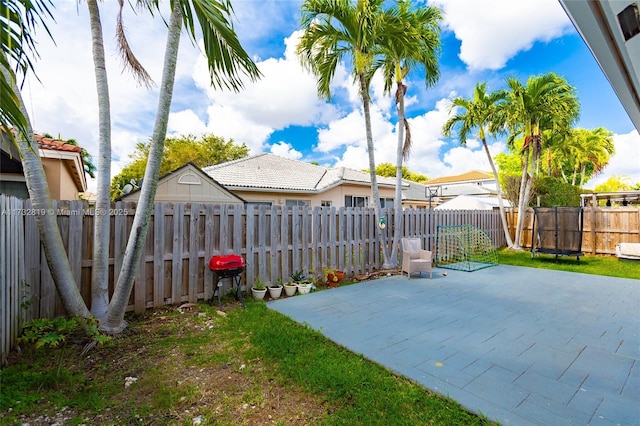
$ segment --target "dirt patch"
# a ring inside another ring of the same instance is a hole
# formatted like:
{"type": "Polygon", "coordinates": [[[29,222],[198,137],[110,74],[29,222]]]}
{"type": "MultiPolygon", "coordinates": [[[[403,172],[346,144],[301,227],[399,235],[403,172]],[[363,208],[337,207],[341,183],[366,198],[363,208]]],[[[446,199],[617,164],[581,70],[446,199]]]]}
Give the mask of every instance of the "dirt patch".
{"type": "MultiPolygon", "coordinates": [[[[63,360],[64,369],[81,376],[84,382],[74,386],[87,386],[88,392],[97,392],[95,384],[104,387],[108,399],[103,410],[82,410],[72,406],[57,407],[50,401],[40,401],[38,412],[15,416],[21,425],[108,424],[181,424],[262,425],[269,424],[292,425],[306,425],[316,423],[332,410],[329,404],[304,391],[284,384],[262,359],[250,359],[245,355],[250,339],[241,336],[231,343],[216,331],[227,315],[211,310],[203,313],[196,305],[178,310],[173,307],[136,316],[127,330],[113,342],[102,348],[97,348],[81,357],[79,347],[68,351],[63,360]]],[[[28,362],[26,353],[13,355],[9,363],[28,362]]],[[[0,413],[0,423],[5,424],[6,417],[10,412],[0,413]]],[[[225,310],[238,309],[238,305],[225,305],[225,310]]]]}

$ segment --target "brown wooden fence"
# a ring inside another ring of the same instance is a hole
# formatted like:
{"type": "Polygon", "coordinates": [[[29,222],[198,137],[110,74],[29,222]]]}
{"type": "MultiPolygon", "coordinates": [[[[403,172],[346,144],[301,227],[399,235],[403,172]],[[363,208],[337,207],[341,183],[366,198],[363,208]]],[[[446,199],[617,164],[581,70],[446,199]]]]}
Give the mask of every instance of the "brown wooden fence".
{"type": "MultiPolygon", "coordinates": [[[[615,255],[616,244],[625,242],[640,243],[640,207],[585,207],[583,213],[584,226],[582,240],[582,251],[587,254],[597,255],[615,255]]],[[[528,209],[525,218],[523,234],[521,240],[521,246],[531,250],[533,218],[533,209],[528,209]]],[[[515,235],[515,223],[518,211],[510,210],[507,215],[512,237],[515,235]]]]}

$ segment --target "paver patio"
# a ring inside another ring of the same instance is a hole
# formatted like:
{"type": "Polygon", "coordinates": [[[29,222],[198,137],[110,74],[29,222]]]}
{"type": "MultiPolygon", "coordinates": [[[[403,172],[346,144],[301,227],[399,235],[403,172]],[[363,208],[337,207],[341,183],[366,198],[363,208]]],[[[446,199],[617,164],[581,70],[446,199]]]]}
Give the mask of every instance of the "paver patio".
{"type": "Polygon", "coordinates": [[[470,410],[507,425],[640,425],[640,280],[625,279],[502,265],[473,272],[434,269],[433,280],[426,273],[421,277],[392,276],[328,290],[269,302],[267,306],[319,331],[332,340],[438,393],[449,396],[470,410]]]}

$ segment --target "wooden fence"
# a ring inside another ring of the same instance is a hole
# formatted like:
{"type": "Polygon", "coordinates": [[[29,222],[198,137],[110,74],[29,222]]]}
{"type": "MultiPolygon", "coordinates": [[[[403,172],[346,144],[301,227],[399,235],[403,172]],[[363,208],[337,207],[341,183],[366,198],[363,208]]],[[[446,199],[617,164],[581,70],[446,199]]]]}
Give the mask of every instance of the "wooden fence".
{"type": "MultiPolygon", "coordinates": [[[[320,276],[325,267],[341,268],[350,276],[378,270],[382,262],[374,210],[358,208],[327,208],[192,204],[155,204],[143,255],[127,309],[139,312],[149,308],[210,298],[214,288],[214,276],[207,266],[212,255],[234,253],[244,256],[247,263],[242,283],[253,282],[259,275],[263,281],[275,282],[280,278],[285,280],[297,270],[320,276]]],[[[29,202],[1,196],[3,206],[1,245],[2,249],[2,296],[0,300],[3,361],[24,322],[34,318],[58,316],[63,312],[40,242],[35,219],[29,202]]],[[[90,283],[93,247],[93,212],[86,203],[79,201],[54,201],[58,224],[76,282],[85,301],[91,301],[91,287],[90,283]]],[[[505,245],[497,212],[487,211],[437,211],[420,209],[404,211],[402,236],[420,236],[425,247],[435,247],[436,225],[476,224],[487,232],[496,246],[505,245]]],[[[135,203],[118,202],[112,205],[110,216],[111,234],[109,268],[109,287],[112,292],[119,273],[136,207],[135,203]]],[[[392,236],[393,212],[387,211],[386,241],[392,236]]],[[[223,291],[230,286],[227,279],[223,291]]]]}
{"type": "MultiPolygon", "coordinates": [[[[153,213],[143,255],[127,309],[139,312],[149,308],[211,298],[214,277],[208,266],[209,257],[219,254],[235,253],[244,256],[247,262],[242,283],[251,283],[259,276],[265,281],[276,282],[279,277],[285,280],[295,271],[321,275],[324,266],[344,269],[349,276],[378,270],[382,264],[374,210],[357,208],[325,208],[192,204],[157,204],[153,213]]],[[[57,316],[63,312],[41,245],[34,215],[29,202],[0,195],[2,214],[0,221],[0,359],[3,363],[25,322],[35,318],[57,316]]],[[[93,212],[86,203],[79,201],[60,201],[54,203],[58,224],[77,284],[85,301],[91,302],[91,275],[93,244],[93,212]]],[[[434,249],[437,225],[473,224],[483,229],[498,247],[506,244],[497,211],[455,211],[418,209],[404,211],[402,235],[420,237],[425,247],[434,249]]],[[[589,241],[596,241],[595,253],[614,254],[616,242],[639,242],[640,208],[603,209],[585,209],[585,229],[583,250],[590,252],[594,247],[589,241]]],[[[109,280],[110,293],[117,280],[136,207],[135,203],[114,203],[110,213],[111,230],[109,280]]],[[[530,247],[532,212],[527,211],[522,246],[530,247]]],[[[386,242],[392,234],[393,211],[388,211],[387,215],[386,242]]],[[[512,211],[509,216],[510,227],[515,227],[515,217],[512,211]]]]}
{"type": "MultiPolygon", "coordinates": [[[[583,213],[583,222],[582,251],[587,254],[597,255],[615,255],[616,244],[625,242],[634,243],[640,243],[640,207],[585,207],[583,213]]],[[[521,247],[531,250],[533,218],[533,209],[528,209],[524,221],[523,234],[521,240],[521,247]]],[[[507,215],[512,237],[515,235],[515,224],[517,217],[517,210],[510,210],[507,215]]]]}

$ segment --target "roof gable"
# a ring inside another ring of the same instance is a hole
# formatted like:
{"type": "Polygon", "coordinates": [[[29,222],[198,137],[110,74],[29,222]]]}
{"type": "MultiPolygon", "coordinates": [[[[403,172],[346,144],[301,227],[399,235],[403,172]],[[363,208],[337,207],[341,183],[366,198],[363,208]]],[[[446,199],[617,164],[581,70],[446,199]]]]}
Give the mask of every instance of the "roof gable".
{"type": "MultiPolygon", "coordinates": [[[[212,201],[220,202],[221,199],[225,199],[232,203],[245,202],[245,200],[229,190],[194,164],[190,162],[162,176],[158,180],[158,189],[156,193],[156,201],[165,201],[169,202],[186,201],[190,197],[191,187],[203,187],[194,197],[215,196],[216,200],[207,200],[212,201]],[[167,185],[177,187],[184,188],[184,191],[171,188],[167,188],[164,195],[160,188],[167,185]]],[[[119,198],[123,200],[132,200],[139,198],[140,187],[119,198]]]]}

